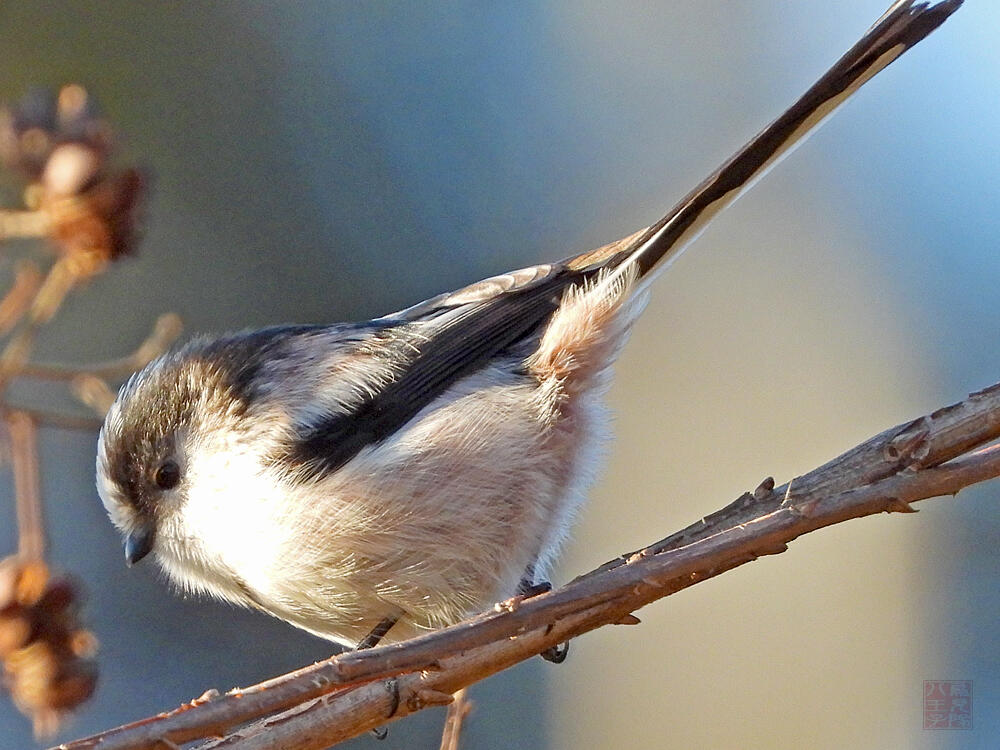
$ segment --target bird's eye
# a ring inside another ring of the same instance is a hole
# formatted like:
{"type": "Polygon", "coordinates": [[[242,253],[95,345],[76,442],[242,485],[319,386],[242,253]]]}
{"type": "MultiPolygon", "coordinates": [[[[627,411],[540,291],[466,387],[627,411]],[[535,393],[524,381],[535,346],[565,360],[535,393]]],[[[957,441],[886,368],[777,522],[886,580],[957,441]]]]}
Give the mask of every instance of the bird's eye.
{"type": "Polygon", "coordinates": [[[160,488],[166,490],[172,489],[179,483],[181,476],[180,468],[176,462],[172,460],[166,460],[157,469],[154,475],[154,482],[160,488]]]}

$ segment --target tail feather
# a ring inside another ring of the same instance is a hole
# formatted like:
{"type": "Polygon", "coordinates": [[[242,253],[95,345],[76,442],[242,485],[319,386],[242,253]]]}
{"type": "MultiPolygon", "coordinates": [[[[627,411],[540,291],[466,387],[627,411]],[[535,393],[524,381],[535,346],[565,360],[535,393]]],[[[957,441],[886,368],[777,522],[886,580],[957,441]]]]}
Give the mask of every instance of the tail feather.
{"type": "Polygon", "coordinates": [[[696,187],[655,224],[631,236],[566,261],[568,267],[577,270],[627,267],[640,278],[654,269],[662,270],[699,236],[711,219],[734,202],[781,160],[799,145],[865,83],[942,24],[962,4],[963,0],[946,0],[933,4],[908,0],[897,0],[849,51],[842,56],[818,81],[783,114],[767,126],[720,167],[696,187]]]}

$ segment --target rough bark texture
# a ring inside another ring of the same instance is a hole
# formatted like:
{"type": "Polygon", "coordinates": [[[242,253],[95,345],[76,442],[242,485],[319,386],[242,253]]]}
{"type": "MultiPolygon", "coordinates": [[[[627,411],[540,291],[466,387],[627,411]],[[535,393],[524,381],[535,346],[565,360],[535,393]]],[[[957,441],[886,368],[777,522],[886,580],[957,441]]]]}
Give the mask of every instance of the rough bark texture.
{"type": "Polygon", "coordinates": [[[769,477],[758,488],[685,529],[637,551],[625,554],[549,593],[527,599],[512,599],[497,605],[493,611],[406,642],[338,656],[257,685],[221,696],[212,693],[172,711],[62,746],[68,750],[150,750],[210,737],[220,738],[201,746],[203,750],[222,748],[293,750],[321,749],[429,706],[449,703],[454,692],[587,631],[609,624],[637,624],[632,612],[649,603],[765,555],[781,553],[798,536],[832,524],[877,513],[911,511],[912,501],[953,494],[965,487],[1000,475],[1000,447],[976,448],[1000,438],[1000,387],[999,383],[953,405],[882,432],[818,468],[776,488],[769,477]]]}

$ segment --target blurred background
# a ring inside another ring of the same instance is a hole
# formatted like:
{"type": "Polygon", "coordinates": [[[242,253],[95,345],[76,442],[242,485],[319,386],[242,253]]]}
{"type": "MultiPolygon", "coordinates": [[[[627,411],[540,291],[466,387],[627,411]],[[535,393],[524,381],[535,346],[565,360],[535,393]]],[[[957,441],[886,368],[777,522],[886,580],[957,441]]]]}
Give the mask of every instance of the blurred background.
{"type": "MultiPolygon", "coordinates": [[[[889,0],[695,0],[517,3],[137,3],[117,1],[0,4],[0,99],[17,100],[31,85],[85,84],[125,139],[124,152],[156,176],[142,250],[73,296],[39,341],[39,359],[74,363],[106,359],[132,351],[161,312],[179,312],[190,334],[280,323],[370,318],[490,274],[588,249],[647,225],[813,82],[881,13],[889,0]]],[[[660,282],[621,362],[613,394],[618,440],[555,577],[557,583],[688,524],[772,475],[780,482],[805,472],[871,435],[1000,380],[1000,253],[1000,108],[998,101],[1000,6],[975,0],[873,82],[817,135],[715,224],[660,282]]],[[[1000,489],[989,483],[950,499],[921,502],[919,514],[872,517],[808,535],[788,550],[647,607],[638,628],[610,628],[579,638],[561,668],[536,660],[474,687],[462,748],[751,748],[994,748],[1000,725],[1000,489]],[[933,678],[974,681],[974,730],[922,731],[922,682],[933,678]]],[[[82,578],[89,593],[85,620],[101,641],[99,689],[57,739],[69,739],[171,708],[210,689],[247,685],[328,655],[328,645],[267,617],[175,595],[147,563],[129,571],[93,487],[95,435],[45,429],[41,445],[52,561],[82,578]]],[[[381,748],[436,747],[444,712],[438,709],[393,725],[381,748]]],[[[0,749],[35,747],[28,722],[0,694],[0,749]]],[[[10,482],[0,487],[0,556],[15,548],[10,482]]],[[[377,746],[366,736],[350,747],[377,746]]]]}

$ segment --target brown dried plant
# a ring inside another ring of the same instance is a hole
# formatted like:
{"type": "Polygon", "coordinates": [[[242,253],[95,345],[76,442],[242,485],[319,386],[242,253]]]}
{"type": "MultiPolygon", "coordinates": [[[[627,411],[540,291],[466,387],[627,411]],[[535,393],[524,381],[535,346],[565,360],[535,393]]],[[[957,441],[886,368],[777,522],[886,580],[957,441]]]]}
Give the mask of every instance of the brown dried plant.
{"type": "Polygon", "coordinates": [[[149,337],[132,354],[114,361],[74,367],[31,362],[36,335],[56,314],[66,296],[135,251],[146,180],[140,169],[113,166],[114,141],[111,129],[82,85],[66,85],[55,94],[40,90],[29,93],[18,105],[0,110],[0,161],[25,181],[22,206],[0,208],[0,252],[14,253],[13,240],[27,241],[28,249],[17,258],[9,288],[0,301],[0,408],[17,504],[18,550],[0,562],[0,658],[4,684],[18,708],[32,719],[37,736],[55,732],[65,715],[91,697],[97,682],[96,638],[79,624],[80,586],[70,577],[52,574],[45,561],[45,536],[37,441],[37,425],[96,430],[113,397],[112,382],[121,380],[164,351],[181,331],[177,315],[161,315],[149,337]],[[61,382],[90,410],[86,415],[44,411],[11,403],[8,387],[16,377],[61,382]]]}

